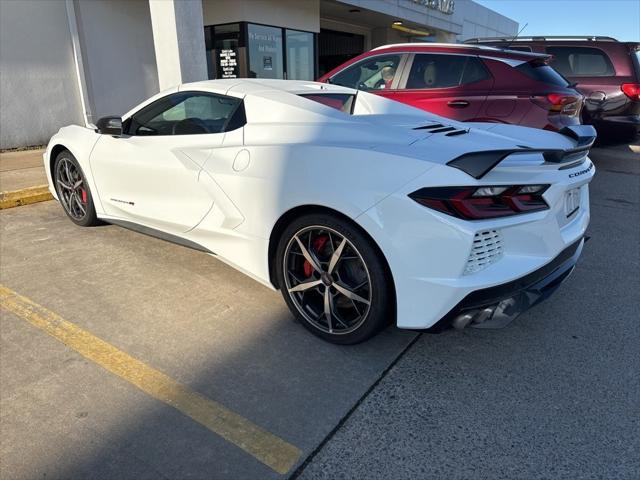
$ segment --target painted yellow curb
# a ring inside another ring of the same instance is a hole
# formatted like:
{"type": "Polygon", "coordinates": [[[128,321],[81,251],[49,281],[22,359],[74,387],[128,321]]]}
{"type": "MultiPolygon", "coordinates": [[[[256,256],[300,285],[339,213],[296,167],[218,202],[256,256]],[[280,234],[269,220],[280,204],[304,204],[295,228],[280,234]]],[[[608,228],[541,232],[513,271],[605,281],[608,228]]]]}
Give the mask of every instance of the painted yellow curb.
{"type": "Polygon", "coordinates": [[[31,187],[13,191],[3,192],[0,193],[0,210],[51,200],[54,199],[50,192],[48,186],[43,185],[41,186],[31,187]]]}

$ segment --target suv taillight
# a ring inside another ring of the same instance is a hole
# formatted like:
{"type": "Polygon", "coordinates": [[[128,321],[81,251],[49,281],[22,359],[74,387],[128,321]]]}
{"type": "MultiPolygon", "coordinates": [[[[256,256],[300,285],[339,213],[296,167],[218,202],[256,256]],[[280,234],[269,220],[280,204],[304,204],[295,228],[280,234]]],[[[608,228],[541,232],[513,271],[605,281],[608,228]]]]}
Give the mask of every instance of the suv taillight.
{"type": "Polygon", "coordinates": [[[437,187],[423,188],[412,193],[408,196],[422,205],[446,214],[459,218],[471,220],[487,219],[534,212],[549,209],[548,205],[543,198],[543,194],[550,185],[508,185],[506,186],[454,187],[437,187]]]}
{"type": "Polygon", "coordinates": [[[627,97],[629,97],[631,100],[640,101],[640,84],[634,83],[626,83],[621,85],[621,89],[627,97]]]}
{"type": "Polygon", "coordinates": [[[582,97],[563,93],[550,93],[545,95],[535,95],[531,97],[532,102],[541,107],[551,112],[558,113],[569,116],[576,116],[579,114],[582,103],[582,97]]]}

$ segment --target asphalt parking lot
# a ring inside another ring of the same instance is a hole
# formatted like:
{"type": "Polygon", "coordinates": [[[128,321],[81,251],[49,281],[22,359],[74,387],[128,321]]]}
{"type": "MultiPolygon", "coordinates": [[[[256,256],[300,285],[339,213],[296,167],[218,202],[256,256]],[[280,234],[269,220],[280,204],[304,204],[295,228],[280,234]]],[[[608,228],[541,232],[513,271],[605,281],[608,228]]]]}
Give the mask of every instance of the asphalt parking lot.
{"type": "Polygon", "coordinates": [[[1,479],[315,478],[511,478],[639,478],[640,456],[640,155],[622,147],[605,147],[591,152],[598,171],[591,188],[592,216],[589,241],[576,271],[556,295],[502,330],[447,331],[439,336],[389,329],[371,341],[354,347],[337,347],[318,340],[293,321],[280,296],[207,255],[112,226],[83,229],[74,226],[54,201],[1,211],[0,322],[1,479]]]}

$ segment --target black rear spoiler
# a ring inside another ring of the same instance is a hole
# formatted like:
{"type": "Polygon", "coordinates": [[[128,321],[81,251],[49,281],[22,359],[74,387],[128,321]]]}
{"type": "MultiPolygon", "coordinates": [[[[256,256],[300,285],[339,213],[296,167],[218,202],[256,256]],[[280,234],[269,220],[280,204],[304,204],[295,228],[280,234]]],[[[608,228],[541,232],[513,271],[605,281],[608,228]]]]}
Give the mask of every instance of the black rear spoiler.
{"type": "Polygon", "coordinates": [[[578,125],[563,128],[559,133],[571,138],[576,142],[575,147],[566,150],[558,149],[543,149],[520,146],[515,149],[489,150],[466,153],[448,162],[447,165],[458,169],[477,179],[482,178],[507,157],[511,155],[538,153],[542,154],[546,163],[559,164],[567,164],[583,158],[592,146],[596,138],[596,131],[592,125],[578,125]]]}

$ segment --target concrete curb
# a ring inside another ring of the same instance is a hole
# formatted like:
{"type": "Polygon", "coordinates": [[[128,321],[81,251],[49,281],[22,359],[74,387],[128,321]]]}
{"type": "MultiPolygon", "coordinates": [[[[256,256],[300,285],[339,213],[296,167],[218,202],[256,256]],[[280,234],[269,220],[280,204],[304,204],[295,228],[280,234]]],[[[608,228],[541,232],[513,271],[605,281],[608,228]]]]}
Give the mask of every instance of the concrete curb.
{"type": "Polygon", "coordinates": [[[54,199],[47,185],[42,185],[13,191],[1,192],[0,195],[0,210],[36,203],[54,199]]]}

